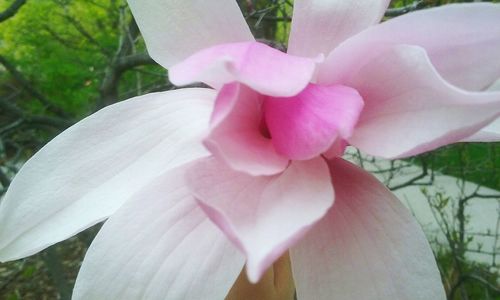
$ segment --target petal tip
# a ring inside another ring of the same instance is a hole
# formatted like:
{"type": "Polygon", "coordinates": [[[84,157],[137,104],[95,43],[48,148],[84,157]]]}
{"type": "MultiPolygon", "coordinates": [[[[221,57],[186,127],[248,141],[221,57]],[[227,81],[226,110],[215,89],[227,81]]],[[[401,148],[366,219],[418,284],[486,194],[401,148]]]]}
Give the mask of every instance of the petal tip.
{"type": "Polygon", "coordinates": [[[264,259],[256,259],[249,256],[247,260],[245,268],[247,276],[249,282],[253,284],[257,284],[271,264],[267,265],[264,259]]]}
{"type": "Polygon", "coordinates": [[[253,284],[257,284],[262,276],[263,274],[263,272],[258,272],[257,270],[253,270],[247,267],[246,270],[248,271],[246,271],[249,282],[253,284]]]}

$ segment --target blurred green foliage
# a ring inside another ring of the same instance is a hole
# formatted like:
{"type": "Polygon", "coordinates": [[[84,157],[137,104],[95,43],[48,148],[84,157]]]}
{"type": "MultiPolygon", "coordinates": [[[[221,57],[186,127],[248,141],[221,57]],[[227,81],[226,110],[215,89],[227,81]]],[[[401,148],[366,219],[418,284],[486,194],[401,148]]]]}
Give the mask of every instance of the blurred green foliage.
{"type": "MultiPolygon", "coordinates": [[[[99,96],[99,86],[104,76],[105,71],[122,41],[122,33],[132,18],[125,1],[96,0],[90,1],[45,0],[41,1],[31,1],[20,10],[14,18],[0,24],[0,53],[6,56],[52,103],[78,119],[96,109],[99,96]]],[[[127,74],[120,84],[120,100],[143,93],[134,86],[135,74],[127,74]]],[[[141,79],[146,87],[158,82],[158,77],[165,77],[165,71],[157,67],[141,67],[147,70],[141,79]],[[148,75],[149,71],[154,75],[148,75]]],[[[27,99],[19,104],[34,113],[50,113],[43,104],[27,99]]],[[[134,42],[135,52],[145,52],[144,44],[140,41],[134,42]]],[[[0,0],[0,9],[5,8],[10,1],[0,0]]],[[[8,74],[2,73],[3,82],[10,80],[8,74]]]]}
{"type": "Polygon", "coordinates": [[[478,143],[470,143],[466,144],[459,144],[450,146],[436,150],[427,156],[433,161],[431,165],[433,169],[442,173],[465,179],[493,189],[500,190],[500,147],[499,143],[486,144],[478,143]]]}
{"type": "MultiPolygon", "coordinates": [[[[105,9],[95,5],[91,5],[84,1],[40,1],[33,1],[27,5],[13,18],[7,22],[0,23],[0,52],[6,54],[16,65],[19,70],[56,104],[75,115],[82,116],[88,109],[96,95],[96,86],[101,75],[96,72],[104,68],[107,60],[101,49],[84,38],[68,20],[65,16],[74,16],[85,30],[92,34],[92,38],[104,49],[112,51],[118,35],[116,20],[119,11],[116,3],[105,1],[96,1],[110,6],[105,9]]],[[[44,113],[44,107],[36,101],[25,101],[24,106],[36,113],[44,113]]]]}

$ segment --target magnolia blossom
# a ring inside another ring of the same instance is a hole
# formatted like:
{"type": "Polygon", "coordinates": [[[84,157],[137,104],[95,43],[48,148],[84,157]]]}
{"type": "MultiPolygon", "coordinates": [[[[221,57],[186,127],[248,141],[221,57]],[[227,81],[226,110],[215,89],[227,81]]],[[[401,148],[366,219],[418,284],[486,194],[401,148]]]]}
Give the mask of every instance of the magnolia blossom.
{"type": "Polygon", "coordinates": [[[371,155],[400,159],[460,141],[497,140],[499,135],[492,124],[500,114],[500,92],[485,92],[500,76],[500,4],[454,4],[412,13],[379,24],[390,0],[295,0],[287,54],[254,40],[235,0],[128,0],[151,56],[169,71],[170,80],[178,86],[201,81],[213,88],[190,88],[145,95],[107,107],[66,130],[33,156],[18,173],[0,206],[0,261],[26,257],[108,218],[87,253],[74,287],[74,299],[223,299],[244,267],[249,280],[255,283],[276,260],[289,250],[298,299],[446,299],[433,254],[421,229],[400,202],[371,175],[341,158],[348,143],[371,155]]]}

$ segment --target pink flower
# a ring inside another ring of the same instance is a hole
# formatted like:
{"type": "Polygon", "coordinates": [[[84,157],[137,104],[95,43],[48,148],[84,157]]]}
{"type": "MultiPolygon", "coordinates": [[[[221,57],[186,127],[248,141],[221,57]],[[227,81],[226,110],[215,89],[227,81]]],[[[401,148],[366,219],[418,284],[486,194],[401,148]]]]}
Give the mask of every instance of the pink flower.
{"type": "Polygon", "coordinates": [[[180,85],[202,80],[215,89],[185,89],[141,96],[103,109],[63,132],[27,162],[15,179],[0,206],[0,261],[11,260],[31,255],[109,217],[87,253],[75,286],[74,299],[223,299],[246,262],[247,277],[254,283],[282,253],[289,249],[298,299],[445,299],[434,257],[420,228],[399,201],[372,176],[340,158],[347,143],[367,153],[388,158],[408,157],[462,140],[498,140],[498,132],[480,131],[500,116],[500,92],[483,92],[500,77],[500,5],[486,4],[453,5],[412,13],[377,25],[388,5],[389,0],[296,0],[288,55],[254,41],[235,1],[128,0],[154,60],[169,69],[171,81],[180,85]]]}

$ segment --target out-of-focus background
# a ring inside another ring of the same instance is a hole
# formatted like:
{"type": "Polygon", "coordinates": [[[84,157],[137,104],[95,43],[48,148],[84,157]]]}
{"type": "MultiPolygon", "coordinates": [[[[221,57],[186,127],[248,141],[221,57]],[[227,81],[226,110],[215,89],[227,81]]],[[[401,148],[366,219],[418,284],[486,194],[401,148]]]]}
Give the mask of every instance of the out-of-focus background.
{"type": "MultiPolygon", "coordinates": [[[[167,72],[156,64],[147,54],[139,31],[124,0],[0,0],[0,196],[5,193],[11,180],[25,161],[53,137],[79,120],[103,107],[128,98],[151,92],[175,89],[169,82],[167,72]]],[[[376,174],[389,188],[393,190],[415,215],[425,230],[436,254],[449,299],[500,299],[499,273],[500,237],[500,143],[487,144],[458,144],[407,160],[385,161],[363,155],[354,149],[349,149],[348,158],[376,174]]],[[[83,257],[99,226],[96,226],[67,241],[58,244],[34,256],[22,260],[0,264],[0,299],[69,299],[74,281],[83,257]]],[[[240,6],[255,35],[261,39],[273,42],[278,49],[286,48],[293,0],[238,0],[240,6]]],[[[478,1],[410,1],[398,0],[393,2],[385,18],[392,18],[412,11],[454,2],[482,2],[478,1]]]]}

